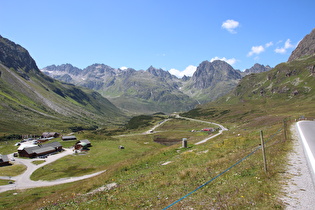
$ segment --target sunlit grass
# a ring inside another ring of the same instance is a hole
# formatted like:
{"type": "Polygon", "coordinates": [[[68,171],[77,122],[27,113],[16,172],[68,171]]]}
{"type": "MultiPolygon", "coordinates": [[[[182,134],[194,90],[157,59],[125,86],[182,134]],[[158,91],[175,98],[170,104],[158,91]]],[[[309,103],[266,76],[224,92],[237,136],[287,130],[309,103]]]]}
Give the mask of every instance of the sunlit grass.
{"type": "Polygon", "coordinates": [[[0,176],[12,176],[10,177],[20,175],[22,173],[26,170],[26,166],[22,164],[14,164],[12,165],[0,167],[0,176]]]}

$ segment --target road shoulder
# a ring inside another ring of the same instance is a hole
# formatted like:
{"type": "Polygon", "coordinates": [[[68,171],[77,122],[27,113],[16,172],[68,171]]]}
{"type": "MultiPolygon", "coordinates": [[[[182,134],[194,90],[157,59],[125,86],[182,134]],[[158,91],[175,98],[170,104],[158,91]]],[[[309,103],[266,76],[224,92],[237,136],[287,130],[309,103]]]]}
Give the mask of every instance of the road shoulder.
{"type": "Polygon", "coordinates": [[[280,199],[286,204],[286,209],[290,210],[297,209],[302,209],[306,210],[310,209],[314,209],[315,192],[313,183],[304,151],[302,142],[299,138],[297,130],[295,124],[291,127],[293,146],[293,151],[289,154],[288,159],[288,166],[284,176],[288,178],[285,181],[283,190],[284,196],[280,199]]]}

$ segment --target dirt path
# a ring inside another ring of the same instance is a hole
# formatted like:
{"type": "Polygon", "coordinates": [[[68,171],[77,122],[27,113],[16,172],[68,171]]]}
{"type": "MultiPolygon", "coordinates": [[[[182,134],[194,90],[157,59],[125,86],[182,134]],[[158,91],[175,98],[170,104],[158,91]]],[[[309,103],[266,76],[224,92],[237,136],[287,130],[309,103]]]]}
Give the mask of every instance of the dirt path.
{"type": "MultiPolygon", "coordinates": [[[[19,164],[23,164],[27,166],[27,170],[22,174],[17,176],[11,177],[3,177],[5,176],[0,177],[2,179],[13,180],[15,184],[4,185],[0,186],[0,193],[5,191],[19,189],[23,189],[39,187],[49,186],[67,183],[81,180],[89,178],[100,174],[104,172],[105,171],[102,171],[91,174],[78,177],[72,177],[59,179],[51,181],[41,181],[43,180],[35,181],[31,180],[30,177],[33,172],[39,168],[40,168],[63,157],[74,153],[71,149],[64,149],[66,150],[62,152],[55,155],[48,156],[43,164],[36,165],[32,163],[35,160],[44,160],[37,158],[33,159],[29,159],[15,158],[15,162],[19,164]]],[[[8,156],[10,157],[8,158],[12,158],[12,154],[8,156]]]]}
{"type": "Polygon", "coordinates": [[[216,137],[217,136],[221,135],[223,131],[229,130],[222,125],[212,122],[205,121],[201,120],[193,119],[191,118],[181,117],[178,115],[175,117],[185,119],[193,121],[195,121],[203,123],[213,124],[219,127],[220,127],[219,133],[218,133],[214,135],[204,139],[205,140],[198,141],[200,142],[195,143],[195,145],[198,145],[206,142],[211,139],[216,137]]]}

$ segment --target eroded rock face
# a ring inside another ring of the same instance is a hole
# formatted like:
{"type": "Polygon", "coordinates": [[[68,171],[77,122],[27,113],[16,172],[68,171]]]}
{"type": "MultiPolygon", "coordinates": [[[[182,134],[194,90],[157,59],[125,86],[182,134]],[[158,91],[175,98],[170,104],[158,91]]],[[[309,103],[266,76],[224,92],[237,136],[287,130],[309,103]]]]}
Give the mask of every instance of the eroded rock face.
{"type": "Polygon", "coordinates": [[[290,62],[303,57],[315,54],[315,29],[313,29],[311,33],[305,36],[292,53],[288,60],[288,62],[290,62]]]}
{"type": "Polygon", "coordinates": [[[198,66],[196,71],[192,77],[192,80],[194,84],[193,87],[195,88],[204,89],[214,85],[214,83],[219,83],[217,82],[232,80],[241,79],[241,76],[242,77],[238,71],[234,70],[234,68],[224,61],[217,60],[212,62],[206,61],[203,62],[198,66]]]}
{"type": "Polygon", "coordinates": [[[24,71],[23,73],[27,73],[32,70],[37,71],[39,71],[37,66],[35,62],[32,58],[27,50],[19,45],[7,39],[0,36],[0,63],[9,68],[11,68],[24,71]]]}

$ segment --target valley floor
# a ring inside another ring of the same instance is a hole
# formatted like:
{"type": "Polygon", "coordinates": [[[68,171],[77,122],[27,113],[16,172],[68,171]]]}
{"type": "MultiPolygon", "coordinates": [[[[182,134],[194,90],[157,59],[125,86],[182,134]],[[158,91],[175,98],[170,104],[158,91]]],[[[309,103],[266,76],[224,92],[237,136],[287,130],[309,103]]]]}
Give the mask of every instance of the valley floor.
{"type": "Polygon", "coordinates": [[[285,195],[281,199],[285,204],[287,210],[296,209],[302,209],[306,210],[310,209],[314,209],[315,191],[314,185],[311,176],[303,149],[302,142],[299,140],[298,133],[294,124],[291,129],[293,140],[294,149],[289,155],[289,161],[288,168],[285,174],[288,178],[288,180],[285,184],[284,193],[285,195]]]}

